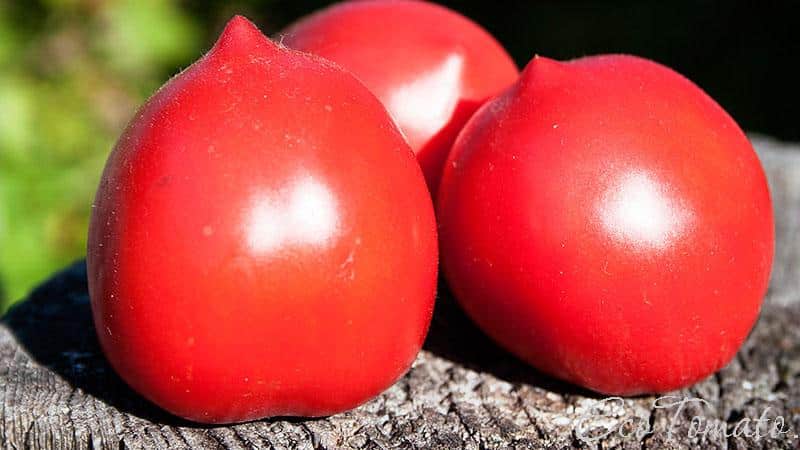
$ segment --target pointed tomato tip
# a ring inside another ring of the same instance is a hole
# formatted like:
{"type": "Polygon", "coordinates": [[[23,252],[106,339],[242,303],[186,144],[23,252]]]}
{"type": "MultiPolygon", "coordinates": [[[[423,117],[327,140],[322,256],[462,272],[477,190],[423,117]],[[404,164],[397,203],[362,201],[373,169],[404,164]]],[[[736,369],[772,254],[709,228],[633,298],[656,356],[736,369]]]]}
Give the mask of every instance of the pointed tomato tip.
{"type": "Polygon", "coordinates": [[[559,61],[536,54],[523,70],[523,75],[531,75],[534,73],[541,73],[560,72],[563,68],[563,64],[559,61]]]}
{"type": "Polygon", "coordinates": [[[244,32],[246,33],[251,32],[261,34],[256,25],[250,20],[244,16],[236,14],[227,23],[223,32],[224,35],[227,32],[244,32]]]}
{"type": "Polygon", "coordinates": [[[533,58],[526,66],[521,73],[520,80],[520,84],[539,83],[546,82],[546,80],[558,80],[564,72],[567,66],[562,62],[549,58],[541,56],[537,54],[533,58]]]}
{"type": "Polygon", "coordinates": [[[251,49],[255,47],[270,46],[274,45],[258,28],[255,24],[245,17],[241,15],[234,15],[227,23],[214,46],[214,50],[219,51],[223,51],[233,49],[251,49]]]}

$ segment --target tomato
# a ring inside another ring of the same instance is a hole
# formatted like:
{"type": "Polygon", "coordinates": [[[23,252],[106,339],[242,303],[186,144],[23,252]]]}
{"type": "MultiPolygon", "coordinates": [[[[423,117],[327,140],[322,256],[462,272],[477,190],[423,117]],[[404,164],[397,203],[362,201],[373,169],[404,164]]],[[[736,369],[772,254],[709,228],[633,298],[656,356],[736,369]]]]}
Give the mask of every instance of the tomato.
{"type": "Polygon", "coordinates": [[[765,176],[750,142],[726,112],[694,84],[666,67],[637,57],[615,55],[588,57],[564,63],[536,56],[524,71],[518,83],[480,109],[460,134],[444,171],[437,204],[443,270],[457,299],[472,319],[498,343],[542,371],[602,393],[626,395],[666,391],[690,385],[724,366],[734,355],[756,320],[767,285],[774,251],[772,208],[765,176]]]}
{"type": "Polygon", "coordinates": [[[325,60],[274,45],[243,17],[232,19],[210,52],[159,90],[139,111],[110,156],[97,193],[90,226],[88,250],[89,289],[99,341],[112,366],[133,389],[171,413],[191,420],[209,423],[237,422],[277,415],[322,416],[353,408],[387,388],[409,368],[424,340],[432,313],[437,269],[436,229],[433,208],[422,174],[411,151],[378,100],[357,79],[325,60]]]}
{"type": "Polygon", "coordinates": [[[468,119],[483,102],[514,82],[519,74],[516,65],[497,41],[476,23],[447,8],[427,2],[402,0],[372,0],[340,3],[301,19],[283,32],[282,42],[289,47],[319,55],[339,64],[353,73],[382,101],[408,140],[420,163],[431,191],[435,194],[443,164],[457,134],[468,119]]]}

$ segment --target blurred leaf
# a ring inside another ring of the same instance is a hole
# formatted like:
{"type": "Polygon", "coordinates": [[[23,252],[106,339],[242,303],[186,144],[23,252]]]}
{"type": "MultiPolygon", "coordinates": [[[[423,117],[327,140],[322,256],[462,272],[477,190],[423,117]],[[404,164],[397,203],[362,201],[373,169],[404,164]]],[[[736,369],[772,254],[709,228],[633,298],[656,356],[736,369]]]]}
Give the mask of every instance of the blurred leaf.
{"type": "Polygon", "coordinates": [[[187,62],[187,55],[199,54],[200,30],[189,18],[182,14],[175,3],[156,0],[123,0],[109,4],[107,12],[107,21],[102,50],[112,65],[130,75],[151,74],[155,68],[187,62]]]}
{"type": "Polygon", "coordinates": [[[33,125],[34,105],[33,90],[27,81],[14,77],[0,75],[0,150],[0,161],[7,159],[18,159],[24,157],[24,149],[29,148],[33,140],[34,129],[33,125]]]}
{"type": "Polygon", "coordinates": [[[86,231],[93,197],[105,159],[122,129],[140,104],[181,65],[186,65],[204,51],[203,37],[198,19],[177,2],[149,0],[141,1],[51,0],[8,3],[0,0],[0,313],[54,271],[85,254],[86,231]]]}

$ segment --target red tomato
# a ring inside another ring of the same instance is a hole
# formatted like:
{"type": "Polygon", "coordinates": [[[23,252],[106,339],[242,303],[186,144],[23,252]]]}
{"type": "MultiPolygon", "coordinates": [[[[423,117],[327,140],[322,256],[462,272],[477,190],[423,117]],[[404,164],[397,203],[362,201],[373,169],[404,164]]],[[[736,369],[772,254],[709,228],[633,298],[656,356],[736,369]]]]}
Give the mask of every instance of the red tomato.
{"type": "Polygon", "coordinates": [[[357,76],[384,104],[408,140],[420,163],[431,191],[436,192],[443,164],[457,134],[476,109],[488,98],[497,94],[516,80],[518,73],[516,65],[497,41],[477,24],[455,12],[441,6],[419,1],[374,0],[340,3],[300,20],[285,31],[281,41],[287,46],[322,56],[343,66],[357,76]]]}
{"type": "Polygon", "coordinates": [[[755,322],[766,289],[773,255],[773,217],[765,175],[747,138],[723,109],[690,81],[661,65],[637,57],[612,55],[582,58],[565,64],[537,56],[527,67],[518,83],[480,109],[461,132],[446,166],[438,199],[443,268],[456,297],[475,322],[500,344],[540,370],[602,393],[627,395],[666,391],[692,384],[728,363],[755,322]]]}
{"type": "Polygon", "coordinates": [[[415,157],[377,99],[351,75],[322,59],[276,46],[243,17],[234,17],[210,52],[159,90],[138,113],[110,156],[98,190],[89,233],[88,260],[90,294],[99,340],[111,364],[130,386],[161,407],[183,418],[208,423],[244,421],[274,415],[323,416],[353,408],[387,388],[407,370],[421,347],[431,318],[436,280],[437,252],[433,207],[415,157]]]}

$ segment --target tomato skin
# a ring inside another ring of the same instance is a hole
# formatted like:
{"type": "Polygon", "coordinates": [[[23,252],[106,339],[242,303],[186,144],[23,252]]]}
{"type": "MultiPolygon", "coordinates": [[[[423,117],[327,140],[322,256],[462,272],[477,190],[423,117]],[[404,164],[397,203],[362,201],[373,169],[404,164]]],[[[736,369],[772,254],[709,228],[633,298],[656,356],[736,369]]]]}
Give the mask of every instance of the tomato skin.
{"type": "Polygon", "coordinates": [[[457,134],[476,109],[487,99],[497,94],[516,80],[519,72],[514,62],[498,42],[479,25],[451,10],[432,3],[410,0],[367,0],[339,3],[303,18],[286,29],[281,36],[282,43],[292,48],[313,53],[335,62],[352,72],[383,102],[408,140],[418,159],[432,193],[436,192],[443,164],[457,134]]]}
{"type": "Polygon", "coordinates": [[[424,340],[432,313],[437,271],[436,231],[432,203],[414,156],[378,100],[351,75],[321,59],[275,46],[244,18],[235,17],[209,53],[164,86],[143,106],[112,152],[99,187],[90,226],[88,253],[89,288],[99,341],[112,366],[132,388],[171,413],[190,420],[208,423],[240,422],[270,416],[325,416],[355,407],[386,389],[410,367],[424,340]]]}
{"type": "Polygon", "coordinates": [[[456,297],[471,318],[499,344],[542,371],[605,394],[624,395],[666,391],[690,385],[724,366],[733,357],[756,320],[767,286],[774,250],[773,214],[765,175],[748,139],[724,110],[694,84],[666,67],[633,56],[613,55],[582,58],[564,63],[537,57],[528,65],[518,83],[480,109],[461,132],[446,164],[437,204],[443,270],[456,297]]]}

